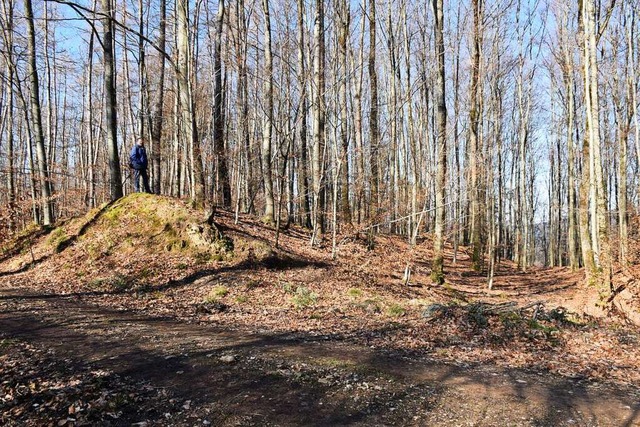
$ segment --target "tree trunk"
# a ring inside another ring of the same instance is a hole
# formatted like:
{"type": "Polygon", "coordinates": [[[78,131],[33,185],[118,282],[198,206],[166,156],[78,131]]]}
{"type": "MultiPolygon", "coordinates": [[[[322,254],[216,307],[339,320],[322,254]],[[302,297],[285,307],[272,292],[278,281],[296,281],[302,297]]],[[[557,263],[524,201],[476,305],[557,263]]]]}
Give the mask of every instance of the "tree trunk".
{"type": "Polygon", "coordinates": [[[432,280],[439,284],[444,284],[444,227],[446,210],[444,205],[445,199],[445,194],[447,159],[446,128],[447,114],[445,94],[445,52],[443,32],[444,32],[443,0],[433,0],[433,5],[435,20],[435,45],[437,61],[437,79],[435,89],[437,134],[437,160],[436,183],[436,209],[434,241],[434,256],[432,270],[432,280]]]}
{"type": "MultiPolygon", "coordinates": [[[[161,172],[162,150],[162,138],[164,105],[165,75],[165,55],[159,54],[159,70],[157,96],[150,120],[151,146],[151,156],[153,176],[153,191],[156,195],[161,193],[161,185],[162,181],[161,172]]],[[[159,34],[157,44],[161,51],[165,51],[166,47],[166,0],[160,0],[160,11],[159,34]]]]}
{"type": "Polygon", "coordinates": [[[584,69],[588,132],[587,137],[589,141],[589,158],[593,168],[592,175],[595,181],[595,206],[597,226],[596,238],[598,243],[596,252],[602,273],[599,278],[601,297],[606,301],[611,291],[611,279],[612,271],[606,196],[604,185],[604,179],[600,151],[599,97],[598,88],[598,70],[596,58],[597,53],[596,32],[596,20],[594,0],[582,0],[582,9],[584,44],[584,69]]]}
{"type": "Polygon", "coordinates": [[[308,95],[306,77],[305,44],[304,16],[305,10],[305,4],[304,0],[298,0],[298,64],[299,68],[298,77],[298,83],[300,88],[301,104],[301,114],[298,131],[300,143],[300,158],[298,170],[299,170],[299,196],[300,200],[302,224],[308,228],[312,227],[308,170],[307,124],[308,95]]]}
{"type": "Polygon", "coordinates": [[[378,82],[376,66],[376,0],[369,0],[370,4],[369,11],[369,45],[368,68],[370,84],[370,94],[371,98],[369,123],[370,127],[370,149],[371,187],[370,204],[374,211],[374,217],[377,215],[380,201],[379,192],[380,182],[378,162],[379,160],[379,136],[378,113],[379,109],[378,100],[378,82]]]}
{"type": "Polygon", "coordinates": [[[219,178],[222,189],[222,206],[227,209],[231,207],[231,187],[227,162],[227,156],[224,137],[224,122],[225,118],[223,106],[223,101],[225,97],[224,88],[222,81],[222,71],[221,50],[223,30],[223,26],[225,15],[225,0],[219,0],[215,24],[214,57],[214,81],[215,79],[214,94],[213,135],[214,149],[217,161],[219,178]]]}
{"type": "Polygon", "coordinates": [[[39,180],[42,198],[41,202],[43,217],[43,224],[48,225],[54,222],[53,202],[45,148],[44,131],[42,121],[41,105],[40,101],[38,72],[36,62],[36,53],[34,19],[31,0],[24,0],[25,16],[27,22],[28,38],[27,36],[29,55],[28,65],[29,69],[30,95],[31,119],[33,122],[33,135],[35,139],[38,168],[39,180]]]}
{"type": "MultiPolygon", "coordinates": [[[[14,92],[13,88],[17,83],[15,80],[15,65],[13,55],[13,49],[7,49],[5,54],[6,64],[6,81],[5,85],[6,107],[7,112],[5,126],[6,131],[7,153],[7,191],[9,216],[8,220],[9,231],[12,232],[17,228],[16,207],[15,156],[14,149],[14,92]]],[[[5,46],[13,46],[14,18],[14,5],[13,0],[2,2],[2,9],[5,19],[5,27],[2,28],[5,46]]]]}
{"type": "Polygon", "coordinates": [[[313,72],[315,89],[313,99],[313,128],[314,140],[312,160],[313,164],[313,208],[314,216],[313,231],[311,243],[314,244],[321,239],[321,235],[324,231],[324,219],[323,188],[325,137],[325,53],[324,30],[324,0],[316,0],[316,7],[314,27],[314,43],[315,47],[313,63],[313,72]]]}
{"type": "Polygon", "coordinates": [[[482,18],[482,4],[483,0],[472,0],[473,10],[473,30],[472,55],[472,76],[470,88],[470,113],[469,156],[470,170],[469,195],[471,207],[471,219],[470,223],[471,229],[472,261],[474,270],[478,271],[482,269],[483,261],[483,255],[481,233],[480,195],[479,186],[480,185],[478,160],[480,144],[479,143],[479,123],[480,119],[479,102],[482,93],[480,75],[481,24],[482,18]]]}
{"type": "Polygon", "coordinates": [[[271,47],[271,25],[269,9],[269,0],[263,0],[262,3],[265,21],[264,40],[263,44],[265,55],[264,100],[264,114],[263,121],[261,154],[262,158],[262,174],[265,197],[265,208],[264,221],[270,224],[275,224],[273,185],[271,153],[272,149],[273,107],[273,63],[271,47]]]}
{"type": "Polygon", "coordinates": [[[177,38],[178,66],[176,71],[179,91],[181,125],[182,137],[190,151],[191,166],[190,171],[190,195],[196,207],[203,207],[204,201],[204,190],[205,186],[201,152],[197,129],[192,85],[191,58],[188,12],[189,4],[188,0],[176,0],[177,38]]]}
{"type": "Polygon", "coordinates": [[[343,72],[339,89],[340,129],[341,150],[340,155],[341,162],[340,175],[340,209],[342,216],[342,221],[348,224],[352,222],[350,205],[349,204],[349,159],[348,155],[349,147],[349,140],[347,132],[348,108],[347,95],[349,76],[349,69],[347,55],[347,43],[349,39],[350,17],[350,5],[348,0],[341,0],[339,4],[339,33],[338,37],[339,43],[338,49],[340,66],[343,72]]]}

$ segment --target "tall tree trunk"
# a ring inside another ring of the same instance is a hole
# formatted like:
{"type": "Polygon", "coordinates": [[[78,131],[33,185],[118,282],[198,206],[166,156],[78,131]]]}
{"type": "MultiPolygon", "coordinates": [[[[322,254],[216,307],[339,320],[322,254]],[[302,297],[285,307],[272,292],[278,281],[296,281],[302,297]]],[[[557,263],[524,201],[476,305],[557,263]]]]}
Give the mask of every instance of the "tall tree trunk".
{"type": "Polygon", "coordinates": [[[365,25],[366,20],[364,16],[362,18],[362,27],[360,33],[360,40],[358,56],[358,64],[355,63],[355,58],[353,58],[352,71],[356,76],[354,84],[353,105],[353,115],[355,138],[355,143],[356,165],[357,177],[355,186],[357,223],[361,224],[365,217],[366,213],[365,188],[365,154],[363,136],[364,131],[363,122],[362,89],[364,76],[364,47],[365,25]]]}
{"type": "Polygon", "coordinates": [[[218,168],[218,173],[222,190],[222,206],[227,209],[231,207],[231,189],[225,144],[224,131],[224,124],[225,118],[223,106],[223,101],[225,97],[224,88],[222,81],[222,71],[221,50],[223,30],[226,9],[224,0],[220,0],[218,4],[218,11],[216,16],[215,25],[214,56],[214,75],[215,85],[214,90],[213,139],[218,168]]]}
{"type": "MultiPolygon", "coordinates": [[[[152,177],[153,192],[156,194],[161,194],[161,185],[162,181],[161,172],[162,150],[162,133],[163,125],[164,103],[165,79],[165,55],[159,54],[159,67],[158,86],[154,108],[150,118],[151,148],[151,156],[153,176],[152,177]]],[[[160,12],[159,33],[157,43],[158,48],[164,52],[166,48],[166,0],[160,0],[160,12]]]]}
{"type": "Polygon", "coordinates": [[[101,19],[103,28],[103,35],[102,39],[104,51],[103,56],[104,78],[104,93],[106,101],[105,105],[107,145],[107,151],[110,175],[110,199],[113,201],[123,196],[122,182],[117,139],[117,109],[115,76],[114,53],[113,42],[115,38],[114,33],[113,17],[114,9],[112,4],[112,0],[102,0],[102,8],[103,18],[101,19]]]}
{"type": "MultiPolygon", "coordinates": [[[[585,269],[587,280],[590,282],[596,279],[597,272],[592,237],[590,230],[589,214],[591,179],[592,172],[591,149],[591,139],[589,136],[589,122],[587,122],[587,128],[584,133],[582,153],[582,178],[580,184],[579,204],[580,204],[579,214],[581,246],[583,262],[585,269]]],[[[586,66],[585,55],[586,57],[586,47],[585,36],[586,30],[584,22],[584,16],[583,1],[579,0],[578,14],[579,20],[579,32],[578,39],[582,44],[583,58],[584,66],[586,66]]],[[[585,89],[585,98],[587,98],[589,90],[585,89]]],[[[587,114],[590,114],[588,110],[587,114]]]]}
{"type": "Polygon", "coordinates": [[[378,163],[379,161],[379,133],[378,114],[379,110],[378,99],[378,80],[376,66],[376,50],[377,46],[376,37],[376,0],[369,0],[370,4],[369,11],[369,45],[368,68],[370,84],[370,97],[371,95],[369,125],[370,135],[370,147],[371,189],[370,204],[374,210],[374,216],[377,215],[380,201],[380,180],[378,163]]]}
{"type": "Polygon", "coordinates": [[[598,70],[596,57],[597,53],[596,16],[594,0],[582,0],[582,10],[584,42],[584,69],[588,132],[587,136],[590,142],[590,158],[593,169],[592,173],[595,180],[597,234],[598,248],[596,252],[602,273],[599,279],[602,298],[606,300],[611,292],[611,277],[612,273],[611,252],[609,237],[609,228],[602,162],[601,159],[599,111],[598,70]]]}
{"type": "MultiPolygon", "coordinates": [[[[9,230],[13,231],[17,228],[16,207],[15,157],[14,148],[14,87],[17,83],[15,73],[15,64],[13,56],[13,48],[8,48],[5,53],[6,67],[6,82],[5,86],[6,106],[7,115],[5,124],[7,148],[7,189],[9,216],[9,230]]],[[[5,19],[5,26],[2,27],[5,46],[13,46],[14,18],[14,0],[2,1],[2,9],[5,19]]]]}
{"type": "MultiPolygon", "coordinates": [[[[576,175],[575,166],[575,141],[574,136],[575,112],[575,105],[573,56],[571,53],[571,43],[563,37],[561,44],[563,52],[563,65],[562,70],[567,102],[566,111],[567,162],[568,188],[567,186],[568,204],[568,240],[569,264],[573,271],[580,267],[578,248],[578,228],[576,208],[576,200],[575,179],[576,175]]],[[[565,28],[568,25],[566,11],[561,20],[561,28],[565,28]]]]}
{"type": "Polygon", "coordinates": [[[480,155],[479,132],[479,124],[480,118],[479,103],[482,92],[480,77],[480,69],[481,29],[483,0],[472,0],[473,12],[473,30],[472,55],[472,75],[470,89],[470,116],[469,153],[470,172],[469,193],[471,208],[471,233],[472,255],[473,269],[478,271],[482,268],[483,262],[483,254],[481,234],[481,228],[479,164],[478,157],[480,155]]]}
{"type": "Polygon", "coordinates": [[[313,128],[314,140],[312,160],[313,164],[313,205],[314,219],[311,243],[314,244],[321,239],[321,235],[324,231],[324,185],[323,181],[324,169],[325,131],[325,58],[324,15],[324,0],[316,0],[316,6],[314,28],[314,42],[315,48],[313,62],[314,89],[313,100],[313,128]]]}
{"type": "Polygon", "coordinates": [[[340,154],[341,161],[340,176],[340,208],[343,222],[348,223],[352,223],[351,212],[349,202],[349,159],[348,155],[349,145],[348,128],[347,126],[348,114],[347,91],[349,78],[349,68],[347,54],[347,44],[350,34],[349,30],[350,26],[350,5],[348,0],[341,0],[339,4],[339,25],[338,46],[340,67],[343,71],[340,84],[339,91],[340,127],[341,153],[340,154]]]}
{"type": "Polygon", "coordinates": [[[42,198],[41,202],[43,217],[43,224],[48,225],[54,222],[53,202],[45,148],[44,131],[42,121],[41,105],[40,101],[38,72],[36,62],[36,51],[35,38],[34,19],[31,0],[24,0],[25,16],[27,22],[29,59],[28,61],[30,88],[30,96],[31,118],[33,122],[33,135],[35,139],[38,169],[41,193],[42,198]]]}
{"type": "Polygon", "coordinates": [[[300,88],[301,104],[301,114],[298,131],[300,143],[299,149],[300,151],[299,172],[299,194],[301,209],[302,224],[308,228],[312,227],[308,170],[307,124],[308,97],[306,75],[305,46],[305,28],[304,24],[305,0],[298,0],[297,4],[298,30],[298,83],[300,88]]]}
{"type": "Polygon", "coordinates": [[[191,182],[190,189],[190,195],[196,207],[202,207],[204,203],[204,189],[205,185],[200,143],[198,136],[196,121],[192,82],[192,65],[190,44],[188,12],[189,0],[176,0],[177,38],[178,66],[176,71],[179,91],[181,126],[182,136],[186,142],[185,147],[189,149],[191,162],[190,177],[191,182]]]}
{"type": "Polygon", "coordinates": [[[262,159],[262,174],[265,197],[265,205],[264,220],[270,224],[275,224],[274,207],[273,180],[272,173],[272,141],[273,115],[273,63],[271,47],[271,24],[269,8],[269,0],[262,0],[265,24],[263,45],[265,54],[264,101],[264,110],[261,153],[262,159]]]}
{"type": "Polygon", "coordinates": [[[435,92],[437,132],[437,160],[436,183],[436,209],[434,243],[434,254],[432,270],[432,280],[439,284],[444,284],[444,227],[446,210],[444,205],[445,197],[447,158],[446,129],[447,114],[445,94],[445,51],[443,34],[444,30],[444,23],[443,0],[433,0],[433,5],[435,20],[435,45],[437,61],[437,78],[435,92]]]}

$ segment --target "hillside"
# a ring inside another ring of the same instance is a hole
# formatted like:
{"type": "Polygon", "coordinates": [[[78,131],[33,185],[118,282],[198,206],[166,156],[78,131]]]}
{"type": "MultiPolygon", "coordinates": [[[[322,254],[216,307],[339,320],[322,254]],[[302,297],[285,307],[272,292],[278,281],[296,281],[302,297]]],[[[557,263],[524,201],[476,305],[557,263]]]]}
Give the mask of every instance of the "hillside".
{"type": "MultiPolygon", "coordinates": [[[[104,309],[102,316],[125,316],[134,323],[143,318],[158,319],[158,331],[168,328],[164,322],[172,322],[173,346],[193,345],[175,341],[203,328],[216,328],[235,346],[249,338],[262,334],[301,343],[318,342],[316,350],[293,355],[288,349],[276,353],[278,369],[324,378],[329,368],[340,372],[326,382],[336,383],[360,362],[351,362],[353,355],[366,350],[384,354],[390,361],[379,358],[374,369],[386,372],[401,359],[460,368],[518,370],[524,375],[545,375],[568,383],[558,389],[571,389],[571,381],[588,381],[633,395],[640,380],[640,330],[621,319],[598,319],[584,314],[584,307],[594,304],[589,289],[582,286],[582,273],[559,268],[519,272],[508,262],[501,263],[492,292],[486,289],[486,276],[473,272],[464,249],[453,266],[451,251],[446,256],[447,283],[436,287],[430,282],[430,241],[426,239],[413,248],[397,236],[377,236],[372,251],[363,237],[355,233],[340,235],[336,260],[332,259],[330,245],[310,248],[308,231],[292,226],[280,234],[278,249],[274,247],[275,232],[255,218],[241,214],[237,223],[232,213],[217,211],[212,225],[203,220],[204,215],[180,201],[165,197],[135,194],[46,230],[31,230],[3,246],[0,269],[4,322],[0,322],[3,344],[0,354],[6,366],[42,357],[24,345],[37,337],[18,331],[21,313],[34,313],[77,332],[83,330],[84,319],[71,326],[57,318],[65,312],[91,318],[104,309]],[[305,371],[307,364],[313,367],[313,374],[305,371]]],[[[4,422],[56,418],[58,412],[33,413],[26,400],[3,400],[4,422]]],[[[616,283],[627,285],[625,302],[633,313],[633,299],[638,295],[632,270],[618,271],[616,283]]],[[[11,382],[2,386],[4,395],[18,395],[11,382]]],[[[18,377],[17,371],[4,367],[3,375],[18,377]]],[[[280,341],[270,341],[264,347],[278,346],[280,341]]],[[[96,329],[99,337],[109,330],[96,329]]],[[[238,358],[239,349],[229,357],[238,358]]]]}

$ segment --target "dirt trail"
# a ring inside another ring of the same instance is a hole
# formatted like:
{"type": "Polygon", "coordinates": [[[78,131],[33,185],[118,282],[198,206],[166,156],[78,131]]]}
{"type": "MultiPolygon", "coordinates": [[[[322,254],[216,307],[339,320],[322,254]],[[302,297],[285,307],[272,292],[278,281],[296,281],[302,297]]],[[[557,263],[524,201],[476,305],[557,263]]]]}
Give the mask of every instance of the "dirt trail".
{"type": "MultiPolygon", "coordinates": [[[[71,374],[75,371],[101,370],[122,379],[123,383],[149,392],[141,394],[139,402],[122,402],[119,414],[104,425],[128,425],[145,422],[149,425],[292,425],[319,426],[358,425],[492,426],[640,426],[640,392],[632,388],[618,388],[611,384],[569,379],[549,374],[502,369],[491,366],[453,366],[353,344],[339,335],[273,334],[224,329],[215,326],[192,324],[97,306],[89,296],[37,295],[23,289],[0,286],[0,339],[23,342],[41,349],[71,374]]],[[[24,418],[17,417],[8,424],[21,425],[24,418]]]]}

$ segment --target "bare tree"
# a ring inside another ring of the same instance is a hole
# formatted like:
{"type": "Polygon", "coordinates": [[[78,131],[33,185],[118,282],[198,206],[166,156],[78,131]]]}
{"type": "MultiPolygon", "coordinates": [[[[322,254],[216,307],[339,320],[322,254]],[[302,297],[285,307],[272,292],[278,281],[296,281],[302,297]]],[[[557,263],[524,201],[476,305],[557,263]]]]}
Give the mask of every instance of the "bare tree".
{"type": "Polygon", "coordinates": [[[33,135],[35,139],[41,195],[42,197],[41,203],[43,216],[42,221],[44,225],[48,225],[54,222],[53,202],[49,174],[47,157],[45,149],[45,142],[40,99],[40,88],[37,65],[36,64],[36,48],[34,22],[34,18],[31,0],[24,0],[25,17],[27,22],[29,58],[28,64],[29,68],[30,94],[31,120],[33,120],[33,135]]]}
{"type": "Polygon", "coordinates": [[[373,207],[376,215],[380,202],[380,180],[378,163],[379,161],[379,143],[380,135],[378,120],[379,105],[378,104],[378,79],[376,65],[376,51],[377,47],[376,34],[376,0],[369,0],[369,44],[368,67],[370,90],[370,105],[369,128],[370,146],[371,190],[370,203],[373,207]]]}
{"type": "Polygon", "coordinates": [[[436,105],[436,120],[438,129],[437,142],[436,200],[436,208],[434,246],[434,254],[432,272],[432,280],[439,284],[444,284],[444,247],[445,201],[445,193],[447,161],[447,136],[446,132],[447,112],[445,96],[445,52],[443,32],[444,22],[443,0],[433,0],[433,6],[435,21],[435,45],[437,61],[437,77],[435,101],[436,105]]]}
{"type": "Polygon", "coordinates": [[[480,109],[480,99],[482,92],[480,73],[482,36],[481,28],[483,9],[483,0],[472,0],[473,20],[472,61],[471,82],[470,87],[469,140],[468,155],[470,168],[469,197],[470,201],[472,258],[474,270],[481,270],[483,262],[483,254],[481,232],[482,222],[481,218],[480,195],[479,163],[478,158],[480,151],[479,135],[480,109]]]}
{"type": "Polygon", "coordinates": [[[214,70],[213,135],[214,151],[215,151],[218,168],[218,174],[222,191],[222,206],[226,208],[230,208],[232,203],[231,196],[231,187],[225,146],[224,129],[224,116],[223,101],[225,97],[225,92],[222,80],[222,68],[221,53],[223,29],[226,8],[224,0],[218,1],[218,10],[215,21],[215,38],[213,42],[214,46],[213,50],[214,70]]]}
{"type": "Polygon", "coordinates": [[[200,145],[198,133],[193,95],[192,74],[192,61],[189,25],[189,2],[185,0],[176,0],[177,41],[178,65],[176,69],[179,98],[181,134],[185,139],[186,145],[190,150],[190,179],[191,183],[190,194],[196,206],[202,206],[204,202],[204,190],[205,184],[200,145]]]}
{"type": "Polygon", "coordinates": [[[265,197],[265,207],[264,220],[270,224],[275,224],[273,185],[271,156],[272,146],[273,110],[273,65],[271,41],[271,24],[269,8],[269,0],[262,1],[265,24],[263,44],[265,55],[264,102],[264,112],[263,121],[261,154],[262,158],[262,174],[265,197]]]}
{"type": "Polygon", "coordinates": [[[311,241],[314,245],[324,231],[324,188],[323,177],[324,173],[325,139],[325,49],[324,22],[324,0],[315,0],[314,37],[313,75],[314,85],[312,109],[313,109],[313,137],[314,141],[312,157],[313,173],[313,232],[311,241]]]}

